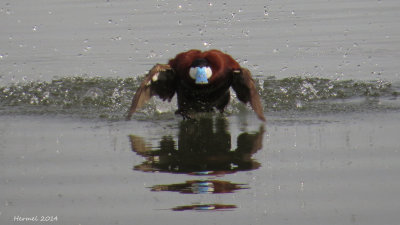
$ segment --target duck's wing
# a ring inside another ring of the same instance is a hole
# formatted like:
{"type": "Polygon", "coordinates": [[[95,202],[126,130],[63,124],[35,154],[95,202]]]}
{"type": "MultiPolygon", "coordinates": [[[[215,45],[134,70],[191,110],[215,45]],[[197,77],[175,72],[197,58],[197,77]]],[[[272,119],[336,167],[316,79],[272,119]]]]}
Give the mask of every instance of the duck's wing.
{"type": "Polygon", "coordinates": [[[233,74],[232,87],[236,93],[237,96],[239,100],[245,103],[250,102],[250,104],[252,108],[255,112],[260,120],[264,121],[266,120],[263,113],[263,108],[260,99],[260,97],[257,91],[254,80],[252,78],[250,71],[246,68],[241,68],[233,71],[233,74]]]}
{"type": "Polygon", "coordinates": [[[131,106],[126,119],[130,119],[132,115],[135,111],[143,106],[151,97],[155,95],[159,96],[163,100],[171,100],[174,95],[176,91],[176,75],[173,69],[167,64],[157,64],[151,69],[144,79],[140,86],[137,90],[132,100],[131,106]]]}

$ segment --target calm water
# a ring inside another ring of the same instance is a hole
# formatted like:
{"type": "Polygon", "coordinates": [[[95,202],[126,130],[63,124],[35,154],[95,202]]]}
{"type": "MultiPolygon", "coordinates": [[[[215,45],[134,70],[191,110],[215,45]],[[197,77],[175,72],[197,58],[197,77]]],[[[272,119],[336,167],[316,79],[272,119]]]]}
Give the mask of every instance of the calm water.
{"type": "Polygon", "coordinates": [[[83,2],[38,0],[34,1],[3,1],[0,5],[0,179],[0,224],[305,224],[397,224],[400,219],[397,211],[400,207],[400,163],[398,137],[400,126],[400,88],[398,59],[400,50],[400,3],[396,1],[293,1],[212,2],[193,1],[87,1],[83,2]],[[233,99],[224,116],[202,114],[194,121],[184,121],[174,115],[176,104],[153,100],[129,121],[123,119],[133,94],[140,83],[141,77],[153,64],[165,62],[179,52],[193,48],[206,49],[217,48],[227,52],[252,71],[258,85],[268,122],[262,125],[252,111],[233,99]]]}
{"type": "Polygon", "coordinates": [[[107,122],[66,118],[22,117],[1,116],[1,190],[2,194],[1,217],[2,224],[17,224],[13,216],[58,216],[58,221],[52,224],[152,224],[156,223],[173,224],[202,224],[206,223],[231,224],[396,224],[398,220],[399,196],[399,147],[397,139],[399,113],[353,113],[344,115],[301,117],[270,116],[268,124],[264,127],[260,125],[255,117],[230,117],[226,120],[207,117],[202,118],[199,123],[172,121],[153,121],[107,122]]]}

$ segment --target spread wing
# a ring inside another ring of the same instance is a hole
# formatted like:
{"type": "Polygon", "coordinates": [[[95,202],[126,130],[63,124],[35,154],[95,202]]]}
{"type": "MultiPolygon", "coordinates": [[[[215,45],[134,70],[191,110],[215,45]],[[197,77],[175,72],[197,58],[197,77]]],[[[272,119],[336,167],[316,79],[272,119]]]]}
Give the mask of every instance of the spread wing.
{"type": "Polygon", "coordinates": [[[174,70],[167,64],[157,64],[152,68],[146,76],[138,89],[133,97],[131,106],[126,119],[130,119],[132,115],[135,111],[143,106],[152,96],[156,95],[160,97],[161,99],[170,101],[174,95],[176,90],[176,76],[174,70]]]}
{"type": "Polygon", "coordinates": [[[264,121],[266,120],[263,113],[263,108],[260,99],[260,97],[257,91],[254,80],[252,79],[250,71],[246,68],[241,68],[238,70],[234,70],[233,73],[232,87],[236,93],[236,94],[240,101],[241,101],[245,103],[250,102],[250,104],[252,108],[255,112],[260,120],[264,121]]]}

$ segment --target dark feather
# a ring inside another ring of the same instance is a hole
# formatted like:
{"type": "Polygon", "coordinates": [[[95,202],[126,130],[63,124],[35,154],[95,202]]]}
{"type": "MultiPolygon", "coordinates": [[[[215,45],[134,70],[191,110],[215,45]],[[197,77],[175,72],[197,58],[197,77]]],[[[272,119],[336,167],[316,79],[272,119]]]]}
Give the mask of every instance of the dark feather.
{"type": "Polygon", "coordinates": [[[143,106],[152,96],[156,95],[160,97],[161,99],[170,101],[174,95],[176,91],[176,76],[174,71],[169,65],[165,64],[157,64],[151,69],[142,82],[135,95],[132,100],[132,104],[128,113],[127,119],[130,119],[132,115],[135,111],[143,106]]]}
{"type": "Polygon", "coordinates": [[[252,79],[250,71],[246,68],[241,68],[238,70],[234,70],[233,72],[232,87],[236,93],[237,96],[239,100],[245,103],[250,102],[250,104],[253,109],[256,113],[259,118],[263,121],[265,121],[265,118],[263,112],[263,108],[261,104],[260,97],[257,91],[254,80],[252,79]]]}

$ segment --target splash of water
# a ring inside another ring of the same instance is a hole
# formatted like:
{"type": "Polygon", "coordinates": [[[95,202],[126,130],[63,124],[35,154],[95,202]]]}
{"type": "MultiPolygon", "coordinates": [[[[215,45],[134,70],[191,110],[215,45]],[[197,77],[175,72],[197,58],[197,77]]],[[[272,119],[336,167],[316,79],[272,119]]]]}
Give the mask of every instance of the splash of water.
{"type": "MultiPolygon", "coordinates": [[[[118,78],[84,77],[77,76],[58,79],[48,82],[41,81],[17,83],[8,86],[0,87],[0,111],[4,114],[57,114],[76,115],[80,117],[118,119],[123,118],[131,102],[133,95],[140,84],[141,80],[137,78],[118,78]]],[[[400,90],[399,85],[383,81],[355,81],[351,80],[339,81],[320,78],[291,77],[282,79],[268,78],[257,82],[265,111],[298,111],[323,112],[351,111],[400,109],[398,97],[400,90]]],[[[161,103],[161,101],[153,100],[148,104],[137,114],[137,118],[149,119],[159,114],[166,114],[171,116],[176,109],[176,103],[161,103]]],[[[246,108],[234,98],[234,92],[233,97],[227,111],[234,114],[246,108]]]]}

